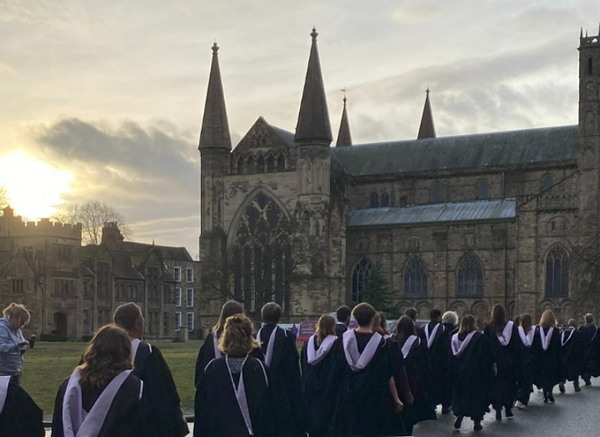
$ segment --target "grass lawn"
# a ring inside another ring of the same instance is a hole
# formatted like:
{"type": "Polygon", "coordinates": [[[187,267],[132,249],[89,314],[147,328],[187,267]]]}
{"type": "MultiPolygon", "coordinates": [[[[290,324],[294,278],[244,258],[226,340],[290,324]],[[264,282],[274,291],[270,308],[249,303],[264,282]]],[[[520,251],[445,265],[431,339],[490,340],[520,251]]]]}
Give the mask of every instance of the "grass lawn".
{"type": "MultiPolygon", "coordinates": [[[[29,349],[25,355],[24,372],[21,384],[28,392],[44,412],[46,417],[52,414],[55,395],[61,382],[68,377],[79,361],[82,353],[87,344],[82,342],[72,342],[58,343],[37,341],[34,349],[29,349]]],[[[195,391],[194,384],[195,361],[201,341],[190,341],[185,343],[163,342],[156,343],[162,352],[171,370],[186,414],[191,413],[195,391]]]]}

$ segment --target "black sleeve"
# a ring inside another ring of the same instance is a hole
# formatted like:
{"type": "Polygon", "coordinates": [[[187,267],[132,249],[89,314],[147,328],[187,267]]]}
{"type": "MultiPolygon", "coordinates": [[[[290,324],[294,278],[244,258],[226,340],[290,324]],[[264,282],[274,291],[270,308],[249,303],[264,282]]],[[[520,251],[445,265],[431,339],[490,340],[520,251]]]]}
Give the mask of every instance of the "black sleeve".
{"type": "Polygon", "coordinates": [[[10,383],[8,387],[5,405],[0,415],[0,436],[44,437],[45,433],[43,425],[43,417],[42,412],[25,390],[16,384],[10,383]]]}
{"type": "MultiPolygon", "coordinates": [[[[208,421],[209,416],[207,402],[207,378],[202,376],[196,389],[194,404],[194,410],[195,414],[194,423],[194,430],[193,437],[207,437],[209,428],[208,421]]],[[[209,368],[203,370],[203,372],[210,372],[210,365],[209,368]]]]}
{"type": "Polygon", "coordinates": [[[52,426],[52,432],[51,437],[64,437],[64,433],[62,419],[62,410],[63,400],[68,382],[68,377],[60,386],[57,394],[55,399],[53,415],[52,426]]]}

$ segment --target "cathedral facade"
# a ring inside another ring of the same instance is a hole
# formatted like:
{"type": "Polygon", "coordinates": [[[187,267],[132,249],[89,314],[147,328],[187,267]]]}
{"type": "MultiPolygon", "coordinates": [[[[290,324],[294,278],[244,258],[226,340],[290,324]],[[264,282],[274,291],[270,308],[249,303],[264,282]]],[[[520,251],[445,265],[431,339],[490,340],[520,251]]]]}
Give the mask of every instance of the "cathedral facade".
{"type": "Polygon", "coordinates": [[[375,265],[386,280],[398,310],[414,305],[425,319],[431,309],[453,310],[485,320],[494,304],[503,303],[512,315],[528,312],[536,317],[545,309],[553,309],[560,321],[586,312],[577,304],[580,279],[576,273],[573,249],[582,238],[598,232],[600,181],[600,38],[580,35],[579,90],[579,125],[436,138],[428,92],[417,140],[352,145],[346,101],[335,148],[333,141],[317,47],[317,33],[313,29],[311,50],[295,133],[275,127],[260,117],[236,146],[232,148],[218,60],[218,48],[215,43],[199,145],[201,160],[201,225],[200,248],[202,271],[200,312],[203,326],[212,325],[224,300],[233,298],[242,302],[248,314],[258,319],[262,304],[273,300],[281,304],[287,321],[313,320],[343,304],[357,303],[375,265]]]}

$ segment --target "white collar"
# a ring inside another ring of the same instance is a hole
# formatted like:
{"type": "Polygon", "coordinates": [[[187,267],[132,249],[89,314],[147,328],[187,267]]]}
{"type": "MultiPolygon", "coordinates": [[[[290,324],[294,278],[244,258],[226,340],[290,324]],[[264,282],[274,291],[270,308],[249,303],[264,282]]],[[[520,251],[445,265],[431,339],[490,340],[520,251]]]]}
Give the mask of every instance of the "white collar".
{"type": "Polygon", "coordinates": [[[376,353],[382,338],[381,334],[374,332],[362,353],[359,352],[357,339],[354,329],[343,333],[343,346],[346,360],[351,369],[355,372],[365,369],[376,353]]]}
{"type": "MultiPolygon", "coordinates": [[[[279,327],[275,325],[275,327],[272,332],[268,341],[265,356],[265,362],[267,366],[271,366],[272,361],[273,357],[273,352],[275,340],[276,332],[278,331],[279,327]]],[[[261,340],[261,332],[263,328],[262,328],[258,331],[257,336],[257,338],[260,344],[261,340]]]]}
{"type": "Polygon", "coordinates": [[[526,335],[522,326],[519,326],[518,329],[519,335],[524,346],[528,348],[532,347],[533,339],[535,334],[536,326],[531,326],[526,335]]]}
{"type": "Polygon", "coordinates": [[[11,376],[9,375],[7,376],[0,376],[0,414],[2,413],[7,397],[9,384],[10,382],[11,376]]]}
{"type": "Polygon", "coordinates": [[[458,333],[454,334],[451,341],[452,352],[454,356],[460,356],[465,350],[471,341],[473,336],[478,331],[473,331],[466,335],[464,340],[460,341],[458,333]]]}
{"type": "Polygon", "coordinates": [[[544,328],[540,326],[539,327],[540,337],[542,345],[543,350],[547,350],[549,346],[552,336],[554,329],[554,327],[550,327],[547,334],[544,333],[544,328]]]}
{"type": "Polygon", "coordinates": [[[430,333],[429,332],[429,324],[425,326],[425,329],[424,329],[427,342],[427,346],[429,350],[430,349],[436,336],[438,330],[441,325],[440,323],[437,323],[430,333]]]}
{"type": "Polygon", "coordinates": [[[315,350],[316,336],[315,334],[309,338],[307,346],[307,363],[310,365],[315,365],[322,361],[328,353],[332,348],[334,344],[338,337],[334,335],[329,335],[324,338],[319,348],[315,350]]]}
{"type": "Polygon", "coordinates": [[[571,327],[563,331],[561,335],[561,346],[565,346],[569,341],[572,337],[575,331],[575,329],[571,327]],[[567,338],[565,334],[569,334],[567,338]]]}
{"type": "Polygon", "coordinates": [[[499,341],[502,346],[507,346],[510,342],[512,337],[513,329],[513,321],[509,320],[503,329],[501,334],[497,336],[499,341]]]}
{"type": "Polygon", "coordinates": [[[420,342],[420,341],[417,336],[413,335],[410,335],[402,347],[401,350],[403,356],[405,360],[411,351],[413,345],[416,341],[417,346],[420,342]]]}

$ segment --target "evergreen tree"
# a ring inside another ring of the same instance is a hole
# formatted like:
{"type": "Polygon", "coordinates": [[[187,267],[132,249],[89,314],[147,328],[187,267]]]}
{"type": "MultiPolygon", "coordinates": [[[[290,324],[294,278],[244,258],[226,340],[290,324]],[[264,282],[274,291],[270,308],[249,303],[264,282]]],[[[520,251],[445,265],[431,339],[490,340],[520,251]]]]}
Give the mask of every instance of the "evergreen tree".
{"type": "Polygon", "coordinates": [[[369,273],[362,290],[359,294],[359,302],[367,302],[373,306],[376,310],[381,311],[385,314],[388,319],[393,319],[399,316],[399,310],[394,304],[394,294],[386,279],[382,273],[380,264],[376,264],[369,273]]]}

